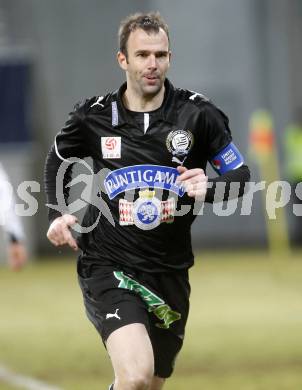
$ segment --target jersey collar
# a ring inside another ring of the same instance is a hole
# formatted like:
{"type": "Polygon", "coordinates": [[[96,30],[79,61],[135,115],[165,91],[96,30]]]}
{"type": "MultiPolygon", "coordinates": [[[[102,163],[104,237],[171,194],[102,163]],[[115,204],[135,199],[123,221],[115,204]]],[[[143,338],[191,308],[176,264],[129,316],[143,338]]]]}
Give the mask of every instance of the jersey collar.
{"type": "MultiPolygon", "coordinates": [[[[124,106],[122,98],[123,94],[127,86],[126,82],[113,94],[113,98],[111,103],[112,109],[112,127],[119,127],[128,124],[132,125],[137,126],[133,117],[124,106]]],[[[175,108],[175,89],[171,82],[167,78],[165,81],[165,94],[164,99],[162,105],[158,111],[156,115],[156,120],[160,120],[174,124],[178,123],[177,122],[177,112],[175,108]]]]}

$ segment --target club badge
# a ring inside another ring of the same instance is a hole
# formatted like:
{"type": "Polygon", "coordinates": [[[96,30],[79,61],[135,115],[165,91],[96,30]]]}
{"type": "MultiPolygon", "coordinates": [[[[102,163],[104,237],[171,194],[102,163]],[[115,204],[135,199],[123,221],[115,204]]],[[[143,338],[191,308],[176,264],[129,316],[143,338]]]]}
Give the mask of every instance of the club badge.
{"type": "Polygon", "coordinates": [[[193,145],[194,139],[193,134],[189,131],[181,130],[177,130],[169,133],[166,140],[166,144],[167,148],[172,154],[172,162],[175,162],[183,166],[184,161],[185,161],[190,150],[193,145]]]}

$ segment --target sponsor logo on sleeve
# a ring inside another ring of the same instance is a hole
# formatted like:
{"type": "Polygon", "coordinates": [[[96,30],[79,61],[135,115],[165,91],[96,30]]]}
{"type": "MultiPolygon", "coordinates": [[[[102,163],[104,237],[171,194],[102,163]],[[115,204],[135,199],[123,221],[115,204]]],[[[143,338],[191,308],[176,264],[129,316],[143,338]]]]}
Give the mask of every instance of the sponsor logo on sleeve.
{"type": "Polygon", "coordinates": [[[228,171],[235,169],[239,167],[243,164],[244,161],[242,156],[236,146],[232,143],[231,143],[221,151],[211,160],[211,164],[214,169],[220,174],[224,174],[228,171]]]}

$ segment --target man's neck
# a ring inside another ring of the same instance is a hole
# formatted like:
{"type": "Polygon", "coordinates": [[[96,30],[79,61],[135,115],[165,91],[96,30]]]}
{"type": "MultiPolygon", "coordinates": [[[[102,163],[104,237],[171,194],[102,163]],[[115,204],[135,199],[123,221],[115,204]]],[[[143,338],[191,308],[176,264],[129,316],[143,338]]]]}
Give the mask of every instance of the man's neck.
{"type": "Polygon", "coordinates": [[[131,111],[142,112],[146,112],[153,111],[159,108],[162,104],[164,97],[165,89],[164,85],[163,87],[157,95],[150,97],[138,96],[135,92],[130,89],[127,88],[123,96],[123,102],[127,109],[131,111]]]}

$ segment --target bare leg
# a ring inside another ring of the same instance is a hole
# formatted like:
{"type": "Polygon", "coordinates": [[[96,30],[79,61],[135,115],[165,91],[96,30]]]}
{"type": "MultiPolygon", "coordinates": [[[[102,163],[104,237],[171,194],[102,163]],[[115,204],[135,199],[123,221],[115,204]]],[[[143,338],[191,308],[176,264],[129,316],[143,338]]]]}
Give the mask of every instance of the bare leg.
{"type": "Polygon", "coordinates": [[[153,351],[150,339],[144,324],[136,323],[124,326],[111,333],[107,340],[106,346],[111,359],[115,375],[114,390],[149,390],[153,378],[154,368],[154,362],[153,351]]]}
{"type": "Polygon", "coordinates": [[[165,382],[165,379],[163,378],[159,378],[161,377],[154,376],[152,380],[151,385],[149,390],[160,390],[162,389],[165,382]]]}

